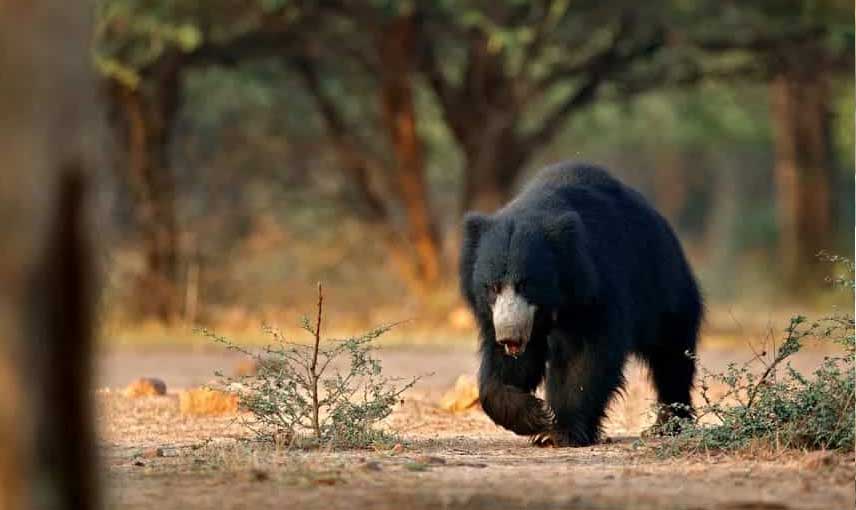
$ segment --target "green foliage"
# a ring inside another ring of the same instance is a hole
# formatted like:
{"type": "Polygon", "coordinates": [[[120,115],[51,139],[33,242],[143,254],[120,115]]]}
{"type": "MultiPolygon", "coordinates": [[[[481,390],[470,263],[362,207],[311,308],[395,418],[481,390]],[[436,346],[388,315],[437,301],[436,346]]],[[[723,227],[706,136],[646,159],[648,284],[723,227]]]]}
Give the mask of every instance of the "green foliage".
{"type": "Polygon", "coordinates": [[[765,100],[767,93],[761,86],[728,86],[718,83],[707,83],[699,87],[685,90],[659,90],[631,99],[604,99],[588,110],[577,115],[569,122],[568,130],[577,145],[584,144],[591,149],[606,152],[617,145],[628,145],[634,143],[658,148],[665,144],[676,145],[682,148],[712,151],[721,150],[725,144],[761,145],[770,139],[765,100]],[[607,138],[602,133],[611,133],[607,138]]]}
{"type": "Polygon", "coordinates": [[[853,275],[856,270],[856,265],[853,260],[842,256],[824,253],[818,255],[823,260],[840,267],[845,273],[829,277],[827,281],[837,288],[843,288],[847,291],[850,292],[856,289],[856,280],[854,280],[853,275]]]}
{"type": "Polygon", "coordinates": [[[144,72],[168,55],[192,53],[208,42],[221,42],[262,29],[266,15],[278,14],[284,22],[296,16],[300,9],[293,0],[149,0],[144,2],[132,0],[98,0],[95,4],[95,31],[93,41],[93,58],[96,69],[104,76],[115,80],[129,88],[137,88],[144,80],[144,72]]]}
{"type": "Polygon", "coordinates": [[[193,2],[137,2],[125,0],[102,0],[96,3],[96,25],[94,55],[96,68],[104,75],[118,81],[129,88],[137,88],[141,79],[139,71],[156,61],[166,52],[173,49],[188,53],[202,43],[202,32],[190,13],[193,2]]]}
{"type": "Polygon", "coordinates": [[[234,378],[218,373],[220,386],[238,395],[241,407],[252,413],[252,418],[243,420],[243,424],[260,440],[296,446],[327,446],[351,448],[366,447],[379,442],[389,442],[394,437],[388,432],[379,429],[375,426],[390,414],[403,393],[414,385],[418,377],[405,381],[384,377],[380,361],[372,356],[372,342],[395,326],[385,325],[351,338],[320,342],[320,321],[321,303],[319,299],[319,319],[314,329],[305,317],[301,327],[315,339],[314,345],[288,342],[278,330],[265,326],[263,330],[275,340],[260,352],[253,352],[211,331],[201,330],[204,335],[231,350],[244,354],[255,363],[257,374],[234,378]]]}
{"type": "MultiPolygon", "coordinates": [[[[659,453],[672,455],[689,451],[734,450],[765,444],[776,448],[852,450],[854,446],[854,404],[856,400],[856,341],[853,315],[833,315],[813,322],[800,315],[791,319],[783,342],[772,350],[771,360],[763,351],[744,364],[731,363],[724,372],[712,372],[703,367],[700,385],[703,404],[697,408],[696,421],[673,418],[654,428],[655,432],[676,435],[658,446],[659,453]],[[790,359],[803,348],[807,341],[830,343],[840,346],[840,353],[826,357],[814,373],[806,377],[791,366],[790,359]],[[724,394],[713,396],[713,388],[726,388],[724,394]],[[713,418],[713,423],[706,422],[706,418],[713,418]]],[[[852,261],[839,257],[829,257],[831,261],[842,263],[848,274],[835,280],[851,290],[854,284],[852,261]]]]}

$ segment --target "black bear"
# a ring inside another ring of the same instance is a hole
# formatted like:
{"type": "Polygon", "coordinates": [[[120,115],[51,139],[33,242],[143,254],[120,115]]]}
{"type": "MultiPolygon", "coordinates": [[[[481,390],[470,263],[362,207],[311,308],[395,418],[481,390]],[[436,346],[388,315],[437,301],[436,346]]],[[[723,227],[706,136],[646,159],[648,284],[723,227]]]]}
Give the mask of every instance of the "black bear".
{"type": "Polygon", "coordinates": [[[670,415],[691,416],[692,412],[690,397],[695,369],[694,355],[703,308],[700,291],[675,234],[663,217],[639,194],[597,166],[559,162],[540,171],[518,196],[493,215],[471,213],[466,216],[460,262],[461,290],[481,329],[479,387],[481,406],[494,422],[520,435],[531,435],[537,445],[582,446],[598,442],[607,404],[624,383],[623,368],[629,354],[635,354],[649,365],[659,402],[672,411],[660,415],[660,421],[670,415]],[[545,380],[546,403],[533,393],[545,380]]]}

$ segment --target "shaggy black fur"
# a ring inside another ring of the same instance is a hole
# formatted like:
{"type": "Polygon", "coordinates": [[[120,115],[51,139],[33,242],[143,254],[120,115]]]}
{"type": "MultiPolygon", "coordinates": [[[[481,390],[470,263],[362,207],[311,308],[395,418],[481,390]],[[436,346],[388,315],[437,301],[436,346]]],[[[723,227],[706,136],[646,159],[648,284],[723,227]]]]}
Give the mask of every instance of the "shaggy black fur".
{"type": "Polygon", "coordinates": [[[498,424],[518,434],[537,436],[559,446],[583,446],[599,440],[601,422],[611,397],[623,386],[623,367],[629,354],[636,354],[649,365],[660,403],[686,405],[674,413],[688,415],[696,363],[684,353],[694,353],[703,307],[699,289],[678,240],[668,224],[637,191],[627,187],[596,166],[562,163],[544,168],[513,201],[491,216],[475,213],[466,215],[460,263],[460,282],[463,293],[479,324],[481,337],[480,398],[484,411],[498,424]],[[495,340],[491,312],[492,289],[497,284],[512,284],[537,310],[532,337],[524,352],[516,358],[507,356],[495,340]],[[547,404],[532,393],[546,379],[547,404]]]}

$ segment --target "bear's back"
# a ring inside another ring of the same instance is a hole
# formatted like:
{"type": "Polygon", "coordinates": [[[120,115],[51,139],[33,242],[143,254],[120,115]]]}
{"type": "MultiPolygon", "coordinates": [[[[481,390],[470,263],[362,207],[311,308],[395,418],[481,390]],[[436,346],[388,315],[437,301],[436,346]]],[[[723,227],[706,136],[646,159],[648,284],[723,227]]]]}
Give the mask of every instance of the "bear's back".
{"type": "MultiPolygon", "coordinates": [[[[561,162],[546,167],[539,171],[516,198],[499,211],[499,215],[510,218],[533,218],[537,221],[571,211],[576,212],[585,226],[590,241],[589,246],[596,263],[611,267],[617,281],[634,282],[639,292],[647,294],[654,288],[668,294],[664,282],[670,278],[656,269],[662,260],[673,260],[684,266],[682,250],[669,224],[638,191],[625,185],[601,167],[587,163],[561,162]],[[618,245],[626,249],[615,250],[618,245]]],[[[663,272],[675,272],[673,266],[663,272]]],[[[663,301],[672,301],[663,294],[663,301]]]]}
{"type": "Polygon", "coordinates": [[[540,170],[527,187],[535,187],[548,186],[554,188],[569,186],[583,186],[608,189],[620,187],[621,183],[602,168],[592,164],[566,161],[550,165],[540,170]]]}
{"type": "Polygon", "coordinates": [[[559,210],[563,208],[560,204],[565,201],[562,197],[567,198],[567,193],[576,190],[587,190],[605,193],[614,197],[621,196],[626,197],[626,187],[602,168],[592,164],[568,161],[553,164],[543,168],[526,184],[519,194],[502,209],[500,213],[512,214],[524,210],[528,211],[559,210]]]}

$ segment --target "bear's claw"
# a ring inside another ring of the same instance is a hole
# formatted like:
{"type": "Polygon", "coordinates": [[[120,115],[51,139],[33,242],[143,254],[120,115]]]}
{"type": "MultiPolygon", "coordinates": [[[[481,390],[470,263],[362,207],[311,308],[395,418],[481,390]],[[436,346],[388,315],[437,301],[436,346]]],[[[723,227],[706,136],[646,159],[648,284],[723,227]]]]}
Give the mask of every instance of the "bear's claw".
{"type": "Polygon", "coordinates": [[[569,433],[552,430],[533,435],[531,439],[532,446],[543,447],[551,447],[555,448],[568,447],[581,447],[590,446],[598,443],[598,440],[575,439],[568,434],[569,433]]]}
{"type": "Polygon", "coordinates": [[[531,439],[531,442],[533,446],[545,448],[552,447],[557,447],[554,440],[553,436],[551,432],[545,432],[534,435],[531,439]]]}

